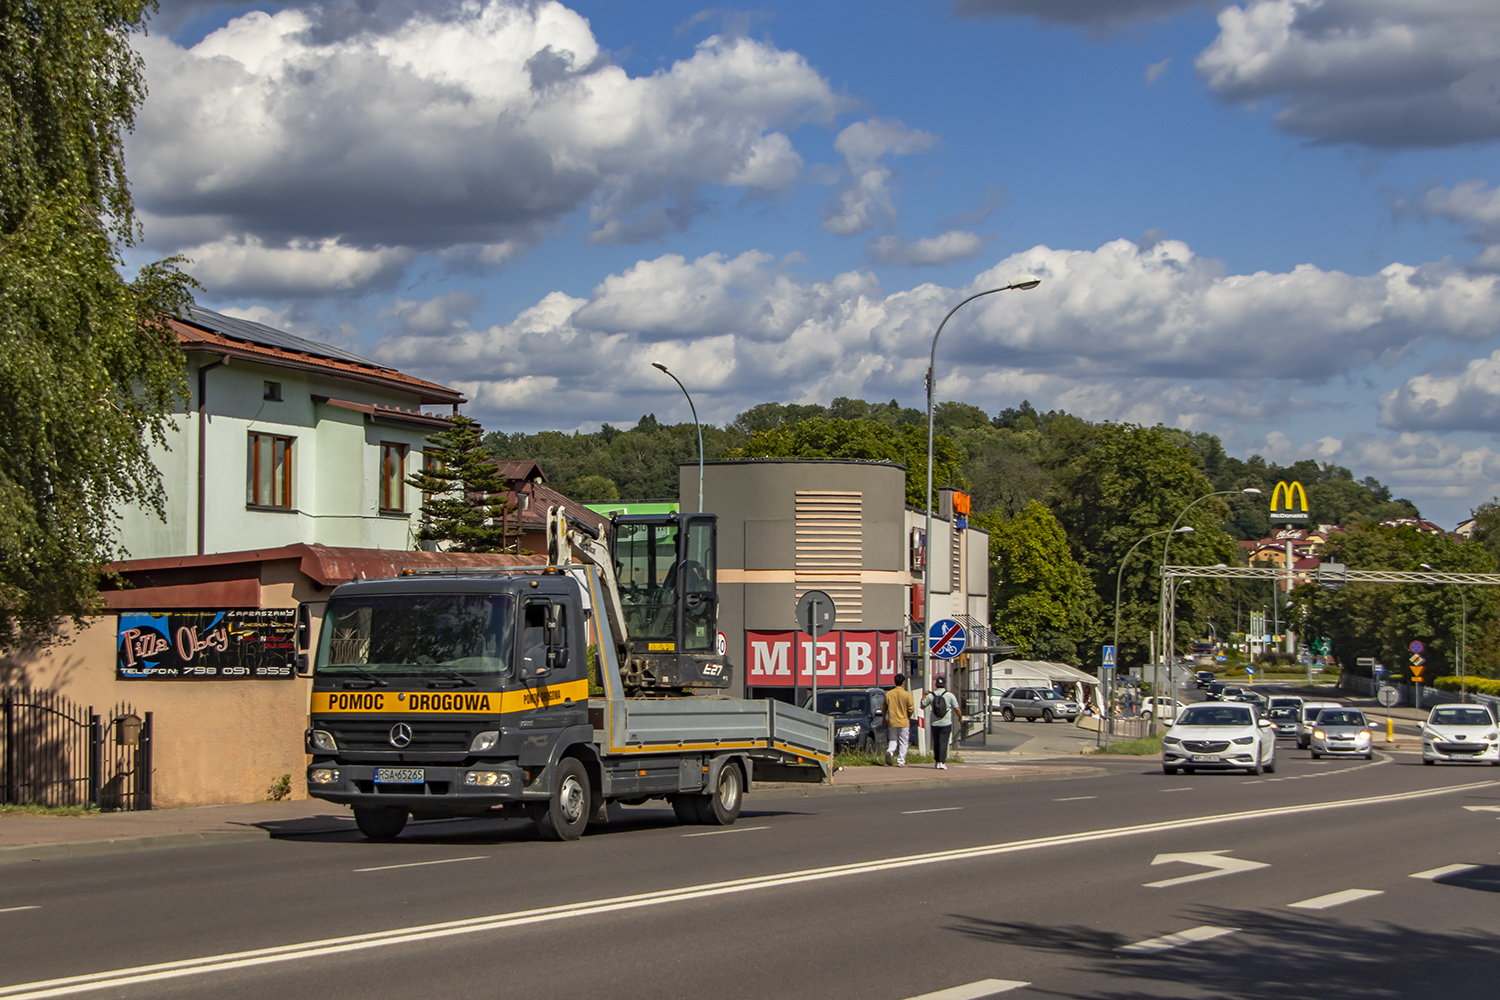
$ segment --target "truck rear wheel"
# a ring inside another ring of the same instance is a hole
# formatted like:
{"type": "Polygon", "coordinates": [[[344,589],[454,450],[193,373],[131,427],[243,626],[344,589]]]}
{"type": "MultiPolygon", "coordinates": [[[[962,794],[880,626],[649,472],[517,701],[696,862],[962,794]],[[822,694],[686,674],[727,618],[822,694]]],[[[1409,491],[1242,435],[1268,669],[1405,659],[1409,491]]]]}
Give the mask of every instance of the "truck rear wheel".
{"type": "Polygon", "coordinates": [[[534,818],[535,825],[542,837],[549,840],[570,841],[579,839],[589,820],[591,792],[588,777],[582,764],[576,758],[563,758],[558,762],[552,795],[546,805],[538,808],[534,818]]]}
{"type": "Polygon", "coordinates": [[[739,814],[743,796],[743,782],[739,767],[733,763],[725,763],[720,769],[713,790],[695,797],[699,823],[707,825],[733,825],[739,814]]]}
{"type": "Polygon", "coordinates": [[[372,840],[392,840],[397,838],[403,830],[408,820],[408,811],[400,807],[380,806],[355,806],[353,810],[357,827],[364,836],[372,840]]]}

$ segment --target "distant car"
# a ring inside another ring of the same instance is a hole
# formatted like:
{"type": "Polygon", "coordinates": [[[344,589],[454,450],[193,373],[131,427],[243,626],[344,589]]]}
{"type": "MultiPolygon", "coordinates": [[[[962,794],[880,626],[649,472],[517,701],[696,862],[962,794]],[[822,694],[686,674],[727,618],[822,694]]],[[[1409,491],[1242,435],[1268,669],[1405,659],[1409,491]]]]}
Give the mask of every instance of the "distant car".
{"type": "Polygon", "coordinates": [[[1039,719],[1049,723],[1059,718],[1070,722],[1075,720],[1082,710],[1078,703],[1065,698],[1051,688],[1031,687],[1016,687],[1005,691],[1000,700],[1000,711],[1004,720],[1009,722],[1019,718],[1027,718],[1030,722],[1039,719]]]}
{"type": "Polygon", "coordinates": [[[1300,710],[1304,702],[1303,698],[1297,696],[1281,695],[1272,695],[1267,700],[1267,710],[1282,707],[1291,707],[1300,710]]]}
{"type": "Polygon", "coordinates": [[[1233,695],[1229,700],[1254,704],[1264,714],[1268,706],[1265,698],[1257,692],[1241,690],[1238,694],[1233,695]]]}
{"type": "Polygon", "coordinates": [[[1300,707],[1288,706],[1274,706],[1267,711],[1266,716],[1271,720],[1277,731],[1278,736],[1295,738],[1300,717],[1300,707]]]}
{"type": "Polygon", "coordinates": [[[1309,746],[1312,758],[1317,759],[1324,755],[1337,755],[1344,754],[1362,756],[1367,760],[1373,757],[1372,734],[1362,711],[1348,708],[1322,709],[1315,719],[1311,733],[1309,746]]]}
{"type": "Polygon", "coordinates": [[[1476,705],[1454,703],[1434,706],[1422,730],[1423,752],[1423,764],[1433,765],[1439,762],[1472,761],[1500,765],[1500,730],[1487,709],[1476,705]]]}
{"type": "Polygon", "coordinates": [[[1207,685],[1205,692],[1205,700],[1210,701],[1219,701],[1224,700],[1224,695],[1225,687],[1221,682],[1215,681],[1207,685]]]}
{"type": "Polygon", "coordinates": [[[855,749],[873,753],[877,746],[877,730],[884,728],[883,710],[884,692],[879,688],[818,691],[816,711],[822,714],[833,717],[835,750],[855,749]]]}
{"type": "Polygon", "coordinates": [[[1154,717],[1166,721],[1173,721],[1186,705],[1176,699],[1168,697],[1151,697],[1146,699],[1144,704],[1139,713],[1142,718],[1150,719],[1154,717]]]}
{"type": "Polygon", "coordinates": [[[1269,720],[1261,718],[1252,705],[1229,703],[1199,704],[1186,707],[1172,727],[1162,738],[1162,769],[1165,774],[1192,773],[1199,769],[1242,769],[1252,774],[1275,771],[1275,732],[1269,720]]]}
{"type": "Polygon", "coordinates": [[[1330,701],[1308,701],[1303,704],[1296,735],[1296,744],[1299,749],[1308,749],[1310,745],[1313,726],[1320,712],[1325,709],[1339,709],[1344,707],[1341,703],[1330,701]]]}
{"type": "Polygon", "coordinates": [[[1197,688],[1202,689],[1215,682],[1216,678],[1216,674],[1211,670],[1198,670],[1195,676],[1197,688]]]}

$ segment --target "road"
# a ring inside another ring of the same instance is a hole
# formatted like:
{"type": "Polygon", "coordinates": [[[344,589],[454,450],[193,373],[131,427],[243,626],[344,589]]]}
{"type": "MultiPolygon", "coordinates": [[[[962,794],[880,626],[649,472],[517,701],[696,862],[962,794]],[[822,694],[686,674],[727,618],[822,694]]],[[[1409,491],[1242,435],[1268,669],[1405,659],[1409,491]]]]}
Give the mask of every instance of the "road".
{"type": "Polygon", "coordinates": [[[805,997],[898,1000],[932,994],[947,1000],[975,997],[1216,998],[1491,996],[1500,950],[1495,892],[1500,888],[1500,768],[1422,767],[1415,755],[1378,754],[1376,761],[1312,761],[1283,742],[1275,776],[1162,776],[1155,759],[1103,759],[1107,777],[1010,785],[967,785],[869,795],[750,801],[732,828],[678,827],[667,809],[625,808],[610,826],[573,844],[540,843],[525,823],[414,824],[398,843],[378,844],[336,835],[9,866],[0,885],[0,996],[217,997],[805,997]]]}

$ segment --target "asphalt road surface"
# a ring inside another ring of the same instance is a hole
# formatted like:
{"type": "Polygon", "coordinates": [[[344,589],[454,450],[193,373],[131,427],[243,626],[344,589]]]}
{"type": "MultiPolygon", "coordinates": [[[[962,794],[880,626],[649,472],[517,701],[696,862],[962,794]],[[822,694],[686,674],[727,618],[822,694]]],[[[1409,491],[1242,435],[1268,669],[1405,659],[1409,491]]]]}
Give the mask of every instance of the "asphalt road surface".
{"type": "Polygon", "coordinates": [[[733,828],[678,827],[668,809],[632,808],[575,844],[540,842],[523,822],[415,823],[397,843],[368,843],[344,834],[7,866],[0,882],[0,997],[236,998],[509,997],[543,998],[798,997],[903,1000],[914,997],[1275,998],[1493,997],[1500,950],[1500,768],[1421,766],[1417,755],[1314,761],[1282,742],[1275,776],[1163,776],[1155,759],[1106,761],[1107,777],[1007,785],[966,785],[865,795],[749,801],[733,828]]]}

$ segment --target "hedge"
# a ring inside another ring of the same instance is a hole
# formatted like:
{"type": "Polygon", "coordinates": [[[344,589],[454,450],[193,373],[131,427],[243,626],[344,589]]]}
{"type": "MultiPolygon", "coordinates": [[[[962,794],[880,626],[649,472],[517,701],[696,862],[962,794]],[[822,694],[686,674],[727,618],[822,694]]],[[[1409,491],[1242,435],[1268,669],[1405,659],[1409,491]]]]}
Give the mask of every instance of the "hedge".
{"type": "MultiPolygon", "coordinates": [[[[1469,677],[1466,682],[1467,689],[1472,692],[1500,697],[1500,679],[1481,677],[1469,677]]],[[[1432,679],[1430,686],[1443,690],[1457,691],[1461,689],[1461,683],[1459,678],[1455,676],[1445,676],[1432,679]]]]}

